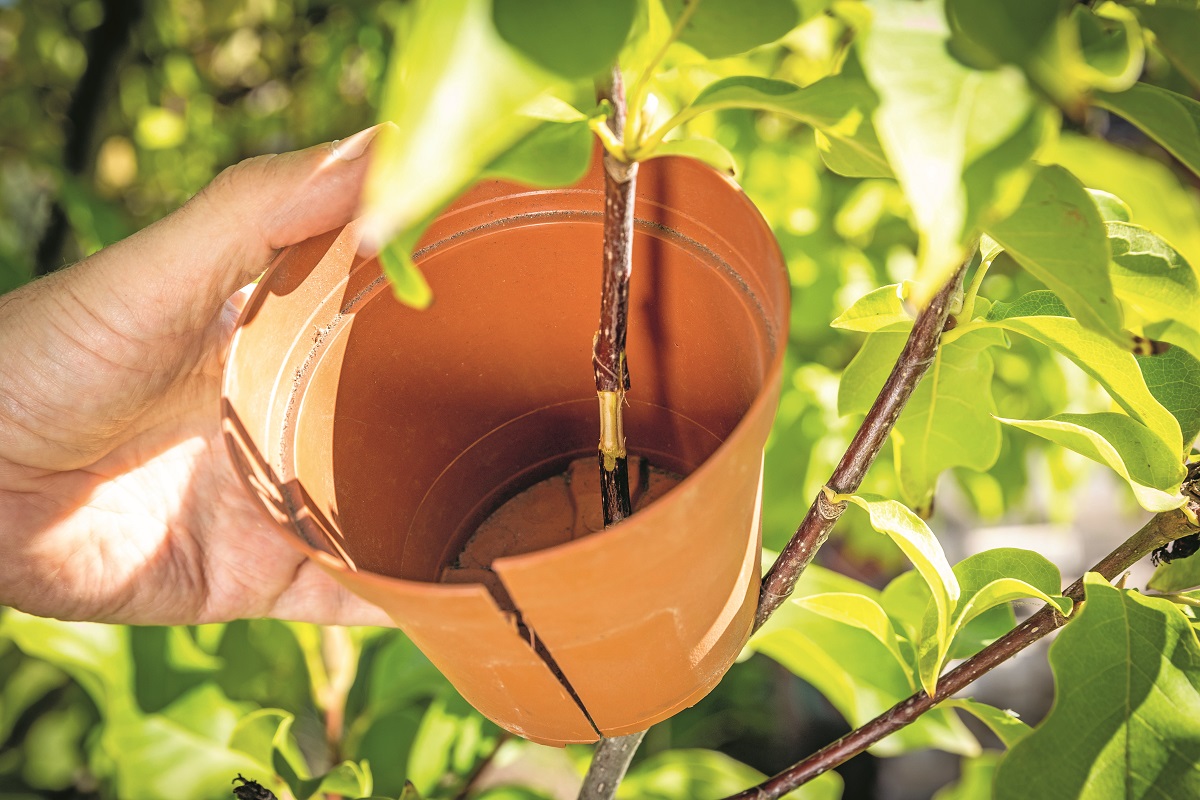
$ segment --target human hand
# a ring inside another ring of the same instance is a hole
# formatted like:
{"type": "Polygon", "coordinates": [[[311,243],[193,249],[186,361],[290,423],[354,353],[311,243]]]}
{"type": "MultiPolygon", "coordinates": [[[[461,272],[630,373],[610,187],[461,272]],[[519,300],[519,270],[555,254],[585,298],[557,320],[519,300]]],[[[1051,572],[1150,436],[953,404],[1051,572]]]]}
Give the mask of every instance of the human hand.
{"type": "Polygon", "coordinates": [[[42,616],[143,624],[187,624],[266,616],[331,624],[391,624],[382,611],[348,592],[285,541],[237,478],[221,438],[219,412],[221,368],[245,293],[237,291],[263,272],[278,249],[347,223],[355,214],[377,125],[337,144],[248,160],[227,170],[177,212],[83,261],[0,297],[0,603],[42,616]]]}

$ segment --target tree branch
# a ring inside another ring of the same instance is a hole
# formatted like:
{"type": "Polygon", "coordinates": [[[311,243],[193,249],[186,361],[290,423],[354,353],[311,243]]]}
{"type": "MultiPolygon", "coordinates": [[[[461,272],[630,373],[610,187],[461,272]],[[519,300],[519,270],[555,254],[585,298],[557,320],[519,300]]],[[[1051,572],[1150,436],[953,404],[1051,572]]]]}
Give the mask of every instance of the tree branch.
{"type": "Polygon", "coordinates": [[[597,746],[577,800],[610,800],[614,795],[646,733],[642,731],[624,736],[601,739],[597,746]]]}
{"type": "MultiPolygon", "coordinates": [[[[600,409],[600,439],[598,451],[605,528],[622,521],[632,513],[628,477],[628,469],[622,418],[626,392],[630,385],[626,353],[629,283],[631,273],[637,162],[623,162],[605,148],[603,152],[605,193],[603,270],[600,324],[593,341],[593,367],[600,409]]],[[[580,800],[611,800],[645,734],[640,732],[625,736],[600,739],[579,794],[580,800]]],[[[621,71],[614,66],[606,84],[598,88],[599,99],[609,99],[614,111],[607,125],[616,136],[622,136],[627,110],[621,71]]]]}
{"type": "MultiPolygon", "coordinates": [[[[631,515],[627,460],[623,427],[623,410],[625,394],[630,385],[626,354],[629,284],[631,273],[637,162],[622,162],[605,148],[603,155],[605,182],[605,203],[602,293],[599,327],[593,341],[593,368],[600,409],[600,439],[598,453],[605,528],[631,515]]],[[[614,111],[607,125],[619,136],[627,113],[620,69],[613,68],[607,85],[600,88],[601,99],[609,99],[614,111]]]]}
{"type": "MultiPolygon", "coordinates": [[[[122,55],[142,14],[142,0],[103,0],[103,21],[88,35],[86,67],[72,95],[67,112],[67,134],[63,155],[63,171],[70,175],[79,176],[89,173],[95,154],[95,143],[98,119],[122,55]]],[[[36,275],[46,274],[61,266],[62,251],[68,230],[68,221],[60,200],[56,200],[51,208],[50,216],[37,248],[35,258],[36,275]]]]}
{"type": "MultiPolygon", "coordinates": [[[[825,486],[839,494],[852,494],[857,490],[914,390],[934,360],[953,298],[960,289],[967,266],[974,257],[976,247],[972,246],[968,257],[919,315],[902,352],[863,422],[825,486]]],[[[829,534],[846,505],[832,503],[819,491],[801,524],[764,577],[754,625],[756,631],[792,592],[799,577],[829,534]]]]}
{"type": "MultiPolygon", "coordinates": [[[[940,702],[959,692],[984,674],[1067,622],[1054,606],[1047,605],[1003,636],[940,678],[934,698],[923,691],[897,704],[879,716],[788,769],[757,786],[732,796],[726,800],[772,800],[780,797],[846,761],[892,733],[910,724],[940,702]]],[[[1145,526],[1090,569],[1111,581],[1154,550],[1196,531],[1183,512],[1176,510],[1157,514],[1145,526]]],[[[1085,600],[1082,576],[1063,592],[1077,604],[1085,600]]],[[[1198,507],[1193,501],[1192,511],[1198,507]]]]}

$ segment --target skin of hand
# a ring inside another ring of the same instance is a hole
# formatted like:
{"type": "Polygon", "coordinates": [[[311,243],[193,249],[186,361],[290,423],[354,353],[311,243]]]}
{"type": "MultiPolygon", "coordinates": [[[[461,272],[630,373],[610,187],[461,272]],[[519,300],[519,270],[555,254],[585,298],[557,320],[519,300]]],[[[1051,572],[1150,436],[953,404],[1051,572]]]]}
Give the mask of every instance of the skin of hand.
{"type": "Polygon", "coordinates": [[[194,624],[252,617],[270,617],[343,625],[392,625],[382,611],[344,589],[288,543],[238,480],[221,437],[219,411],[221,370],[248,284],[264,271],[279,249],[345,224],[356,212],[377,126],[333,145],[251,159],[228,169],[179,210],[138,233],[82,261],[0,297],[0,603],[43,617],[143,624],[194,624]]]}

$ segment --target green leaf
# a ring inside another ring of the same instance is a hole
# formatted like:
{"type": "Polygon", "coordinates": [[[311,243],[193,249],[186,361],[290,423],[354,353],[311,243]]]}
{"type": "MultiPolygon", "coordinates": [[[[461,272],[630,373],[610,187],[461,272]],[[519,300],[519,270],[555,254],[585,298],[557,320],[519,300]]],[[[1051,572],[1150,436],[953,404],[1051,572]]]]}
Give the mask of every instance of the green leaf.
{"type": "Polygon", "coordinates": [[[229,797],[231,776],[241,773],[268,785],[272,783],[260,766],[243,754],[205,736],[197,735],[164,716],[156,715],[128,716],[118,720],[108,719],[101,731],[98,750],[93,751],[92,764],[102,755],[113,763],[114,797],[135,797],[146,800],[178,800],[182,787],[187,787],[187,795],[197,797],[229,797]]]}
{"type": "Polygon", "coordinates": [[[1021,67],[1031,81],[1057,103],[1073,111],[1080,111],[1088,93],[1095,87],[1120,92],[1133,83],[1141,72],[1144,56],[1144,48],[1136,21],[1128,11],[1108,3],[1094,10],[1076,7],[1068,0],[1012,0],[1002,3],[991,3],[986,0],[947,0],[947,14],[954,37],[951,47],[954,53],[975,66],[993,68],[1001,64],[1013,64],[1021,67]]]}
{"type": "Polygon", "coordinates": [[[780,39],[803,21],[800,8],[794,0],[756,0],[749,8],[743,0],[663,0],[663,5],[672,22],[676,25],[687,7],[695,6],[681,32],[678,40],[691,46],[708,58],[722,58],[744,52],[780,39]]]}
{"type": "Polygon", "coordinates": [[[714,140],[699,138],[691,138],[661,142],[648,156],[643,156],[643,160],[669,156],[679,156],[691,158],[707,164],[723,174],[732,177],[736,175],[736,166],[733,155],[723,146],[714,140]]]}
{"type": "Polygon", "coordinates": [[[1088,186],[1108,191],[1122,198],[1131,208],[1134,220],[1159,234],[1168,241],[1191,263],[1200,265],[1200,199],[1164,164],[1152,158],[1135,153],[1105,141],[1065,131],[1045,154],[1046,158],[1066,167],[1088,186]]]}
{"type": "MultiPolygon", "coordinates": [[[[872,527],[891,538],[902,550],[925,580],[930,589],[936,614],[935,630],[938,641],[950,642],[951,615],[960,594],[958,582],[946,559],[940,544],[923,520],[900,503],[877,496],[863,495],[843,498],[867,511],[872,527]]],[[[935,693],[937,676],[921,675],[921,684],[931,696],[935,693]]]]}
{"type": "Polygon", "coordinates": [[[976,757],[962,760],[961,778],[955,783],[941,789],[934,795],[932,800],[991,800],[993,778],[996,765],[1000,757],[999,753],[988,751],[976,757]]]}
{"type": "MultiPolygon", "coordinates": [[[[1001,427],[993,419],[996,409],[991,391],[993,364],[989,348],[1007,346],[1006,336],[978,329],[944,342],[935,355],[935,361],[913,393],[892,432],[901,491],[908,502],[919,507],[928,505],[940,474],[949,467],[962,466],[985,471],[997,460],[1001,445],[1001,427]]],[[[864,413],[869,409],[906,342],[907,334],[898,330],[872,333],[842,375],[837,406],[841,414],[864,413]]]]}
{"type": "Polygon", "coordinates": [[[351,761],[344,761],[319,778],[314,780],[316,784],[313,795],[339,795],[345,797],[361,797],[372,794],[373,782],[370,768],[366,761],[359,763],[351,761]]]}
{"type": "Polygon", "coordinates": [[[1031,598],[1057,606],[1064,615],[1070,612],[1071,601],[1060,595],[1060,575],[1056,567],[1037,553],[1013,548],[1001,548],[980,553],[970,557],[954,567],[954,573],[959,583],[961,593],[954,607],[950,623],[943,627],[939,609],[931,603],[925,611],[919,635],[916,641],[919,672],[924,686],[934,685],[950,650],[951,642],[968,623],[993,608],[1017,600],[1031,598]]]}
{"type": "Polygon", "coordinates": [[[1095,203],[1077,179],[1061,167],[1043,167],[1038,171],[1018,209],[1010,217],[985,227],[986,232],[1022,266],[1058,295],[1070,311],[1084,326],[1102,333],[1123,346],[1130,338],[1124,333],[1120,306],[1114,297],[1109,271],[1110,252],[1104,224],[1095,203]]]}
{"type": "Polygon", "coordinates": [[[1048,290],[1036,290],[1021,296],[1011,303],[1000,301],[993,302],[986,316],[987,321],[1000,321],[1025,317],[1058,317],[1069,318],[1071,314],[1056,294],[1048,290]]]}
{"type": "Polygon", "coordinates": [[[603,3],[563,2],[559,0],[493,0],[492,14],[496,30],[502,39],[537,65],[568,79],[588,78],[611,68],[629,33],[637,7],[636,0],[613,0],[603,3]]]}
{"type": "Polygon", "coordinates": [[[304,757],[292,732],[295,715],[275,709],[260,709],[244,716],[233,729],[229,739],[231,750],[244,753],[271,770],[284,781],[297,800],[307,800],[317,794],[331,793],[346,796],[359,797],[371,794],[373,783],[370,770],[366,763],[343,762],[321,776],[311,777],[304,757]]]}
{"type": "Polygon", "coordinates": [[[1150,392],[1177,420],[1181,428],[1186,451],[1193,445],[1200,432],[1200,361],[1181,348],[1174,347],[1162,354],[1136,357],[1150,392]]]}
{"type": "Polygon", "coordinates": [[[847,75],[833,75],[803,88],[787,81],[747,76],[737,76],[719,80],[703,89],[669,124],[675,126],[708,111],[737,108],[746,108],[780,113],[811,126],[842,147],[850,151],[874,173],[889,176],[890,170],[871,125],[870,114],[876,103],[875,95],[863,79],[847,75]]]}
{"type": "Polygon", "coordinates": [[[1200,283],[1190,266],[1175,249],[1162,238],[1141,226],[1125,223],[1113,222],[1106,225],[1113,258],[1111,270],[1115,292],[1125,306],[1136,314],[1147,337],[1179,345],[1194,355],[1200,354],[1200,283]]]}
{"type": "Polygon", "coordinates": [[[379,252],[378,258],[384,273],[391,283],[396,297],[404,304],[420,310],[428,308],[433,299],[432,291],[422,273],[416,266],[410,255],[410,247],[405,240],[398,240],[390,243],[379,252]]]}
{"type": "Polygon", "coordinates": [[[1200,103],[1189,97],[1158,87],[1138,82],[1131,88],[1118,94],[1098,93],[1094,99],[1095,104],[1119,115],[1135,125],[1166,149],[1195,174],[1200,175],[1200,103]]]}
{"type": "Polygon", "coordinates": [[[1200,39],[1200,11],[1194,3],[1160,3],[1150,4],[1139,2],[1130,5],[1143,26],[1153,32],[1158,46],[1166,55],[1172,64],[1196,87],[1200,87],[1200,50],[1195,46],[1200,39]]]}
{"type": "Polygon", "coordinates": [[[1041,314],[1038,308],[1046,308],[1053,314],[1061,303],[1049,292],[1032,292],[1013,304],[995,303],[988,315],[988,321],[1009,331],[1027,336],[1064,355],[1100,383],[1115,401],[1132,417],[1140,421],[1165,443],[1182,453],[1182,438],[1178,422],[1152,395],[1133,355],[1099,334],[1084,328],[1079,322],[1068,317],[1041,314]]]}
{"type": "Polygon", "coordinates": [[[997,640],[1014,627],[1016,620],[1011,604],[1005,603],[985,610],[964,623],[956,632],[946,657],[951,660],[969,658],[997,640]]]}
{"type": "Polygon", "coordinates": [[[272,768],[278,750],[283,758],[290,763],[293,770],[303,769],[304,759],[290,732],[295,715],[278,709],[258,709],[244,716],[229,735],[229,744],[231,749],[244,753],[266,768],[272,768]]]}
{"type": "Polygon", "coordinates": [[[500,731],[472,708],[451,688],[440,693],[433,699],[424,715],[408,756],[408,778],[423,795],[432,793],[446,774],[465,775],[473,768],[482,754],[490,751],[500,731]]]}
{"type": "Polygon", "coordinates": [[[887,614],[877,601],[864,595],[853,593],[823,593],[798,598],[793,601],[802,608],[828,618],[863,630],[869,633],[888,649],[898,662],[903,663],[905,659],[901,652],[894,627],[887,614]]]}
{"type": "Polygon", "coordinates": [[[970,713],[986,725],[1001,741],[1009,749],[1031,733],[1033,729],[1013,712],[997,708],[972,699],[960,698],[953,698],[944,702],[947,706],[961,709],[970,713]]]}
{"type": "MultiPolygon", "coordinates": [[[[554,800],[553,796],[537,790],[521,786],[501,786],[487,789],[480,794],[476,796],[477,800],[554,800]]],[[[419,796],[414,795],[413,800],[419,800],[419,796]]]]}
{"type": "Polygon", "coordinates": [[[1095,204],[1102,220],[1106,222],[1130,222],[1132,215],[1132,210],[1122,199],[1106,191],[1088,188],[1087,192],[1095,204]]]}
{"type": "Polygon", "coordinates": [[[54,690],[67,683],[68,679],[65,673],[45,661],[29,658],[21,658],[16,667],[9,671],[0,687],[0,741],[7,743],[15,725],[27,710],[54,690]]]}
{"type": "MultiPolygon", "coordinates": [[[[877,638],[861,627],[818,614],[794,601],[783,605],[751,639],[748,647],[769,657],[811,685],[824,696],[853,727],[863,724],[912,694],[916,686],[909,665],[897,659],[877,638]]],[[[953,711],[939,708],[924,715],[911,725],[877,743],[870,750],[876,755],[894,755],[920,748],[935,747],[949,752],[975,754],[979,746],[953,711]]],[[[801,597],[810,589],[809,568],[802,577],[796,591],[801,597]]],[[[829,586],[819,585],[811,588],[856,591],[855,585],[842,585],[844,579],[829,586]]]]}
{"type": "MultiPolygon", "coordinates": [[[[766,775],[719,752],[696,749],[678,749],[652,755],[631,769],[617,789],[616,797],[621,800],[715,800],[741,791],[764,780],[766,775]]],[[[828,772],[819,778],[782,797],[786,800],[838,800],[842,792],[842,780],[836,773],[828,772]]]]}
{"type": "Polygon", "coordinates": [[[1044,420],[1015,420],[999,418],[1002,422],[1042,437],[1109,467],[1130,485],[1139,504],[1147,510],[1157,512],[1178,508],[1185,500],[1179,493],[1180,484],[1186,476],[1186,470],[1177,450],[1169,446],[1140,422],[1124,414],[1111,412],[1088,414],[1063,413],[1044,420]]]}
{"type": "Polygon", "coordinates": [[[1055,677],[1056,701],[1048,717],[1027,737],[1010,750],[996,771],[995,800],[1024,800],[1031,797],[1076,798],[1200,797],[1200,647],[1186,617],[1172,604],[1114,588],[1095,573],[1085,576],[1086,600],[1077,618],[1067,625],[1050,648],[1049,660],[1055,677]]]}
{"type": "MultiPolygon", "coordinates": [[[[1023,77],[1012,67],[982,73],[967,67],[948,51],[949,32],[939,2],[914,3],[903,0],[887,0],[874,5],[875,17],[869,33],[857,38],[862,66],[880,101],[872,117],[883,149],[909,201],[920,239],[917,278],[920,287],[914,299],[922,306],[966,256],[964,242],[991,198],[978,197],[970,206],[963,178],[969,164],[999,149],[1020,132],[1035,109],[1035,101],[1023,77]]],[[[996,185],[996,173],[1021,168],[1033,152],[1019,148],[1005,154],[1005,163],[987,168],[988,184],[996,185]]]]}
{"type": "MultiPolygon", "coordinates": [[[[479,177],[484,168],[539,124],[534,117],[520,112],[529,102],[561,81],[557,76],[538,67],[500,38],[493,21],[491,0],[440,0],[416,4],[408,34],[398,41],[383,95],[381,117],[397,125],[378,134],[364,196],[365,243],[380,247],[399,233],[407,236],[410,247],[416,239],[412,232],[423,227],[434,214],[479,177]]],[[[420,297],[407,270],[395,269],[389,274],[410,282],[402,290],[406,296],[420,297]]]]}
{"type": "Polygon", "coordinates": [[[1061,124],[1061,118],[1057,111],[1047,106],[1035,105],[1026,118],[1008,138],[966,165],[962,175],[967,203],[967,218],[982,227],[1008,217],[1018,208],[1038,172],[1028,160],[1057,137],[1061,124]]]}
{"type": "Polygon", "coordinates": [[[1141,31],[1136,17],[1130,10],[1112,2],[1101,2],[1091,9],[1078,5],[1072,9],[1070,18],[1078,35],[1082,62],[1081,77],[1088,87],[1109,91],[1122,91],[1133,85],[1141,74],[1145,61],[1145,49],[1141,31]]]}
{"type": "Polygon", "coordinates": [[[903,284],[893,284],[878,288],[861,297],[830,323],[831,327],[868,333],[883,330],[911,329],[915,318],[905,307],[903,296],[905,288],[903,284]]]}
{"type": "Polygon", "coordinates": [[[1148,588],[1163,592],[1183,592],[1200,586],[1200,558],[1191,556],[1158,565],[1155,571],[1147,584],[1148,588]]]}
{"type": "Polygon", "coordinates": [[[593,141],[587,121],[566,123],[556,122],[545,122],[490,164],[480,176],[485,179],[500,179],[535,187],[551,187],[571,185],[584,177],[590,164],[593,141]]]}
{"type": "Polygon", "coordinates": [[[0,636],[11,639],[25,654],[45,661],[64,671],[84,687],[103,715],[118,715],[131,713],[135,710],[132,661],[129,650],[127,629],[116,626],[79,622],[71,623],[37,617],[7,608],[0,622],[0,636]]]}

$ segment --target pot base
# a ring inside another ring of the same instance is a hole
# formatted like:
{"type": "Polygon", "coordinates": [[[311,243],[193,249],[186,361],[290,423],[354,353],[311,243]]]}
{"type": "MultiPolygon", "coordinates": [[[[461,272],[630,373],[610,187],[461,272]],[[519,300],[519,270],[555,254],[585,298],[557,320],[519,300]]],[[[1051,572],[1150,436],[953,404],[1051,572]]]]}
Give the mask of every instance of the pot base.
{"type": "MultiPolygon", "coordinates": [[[[478,583],[486,586],[503,611],[514,612],[518,610],[491,566],[497,558],[528,554],[587,537],[604,529],[597,462],[595,458],[580,458],[571,462],[565,471],[540,481],[509,499],[480,524],[457,558],[443,569],[439,580],[444,583],[478,583]]],[[[633,510],[637,512],[659,498],[683,480],[683,476],[654,466],[645,458],[634,456],[629,460],[630,491],[633,510]]]]}

